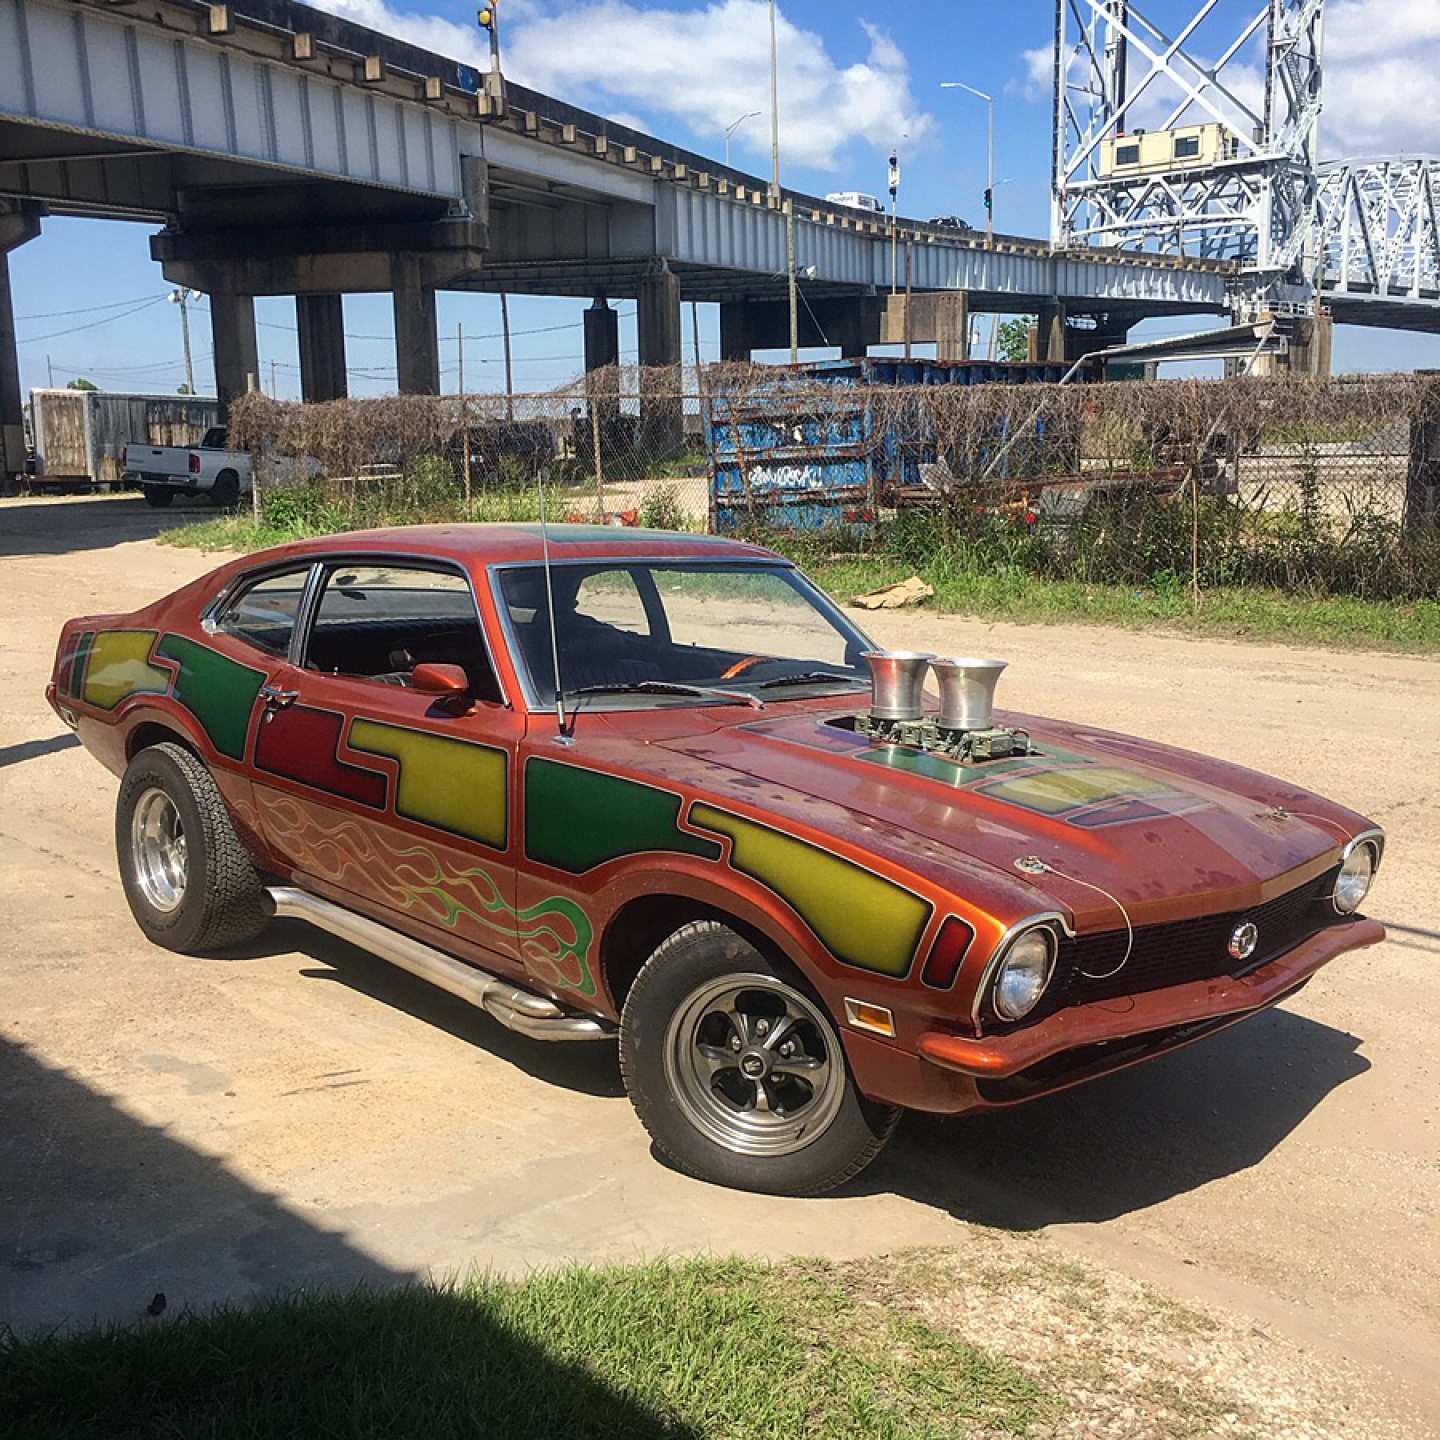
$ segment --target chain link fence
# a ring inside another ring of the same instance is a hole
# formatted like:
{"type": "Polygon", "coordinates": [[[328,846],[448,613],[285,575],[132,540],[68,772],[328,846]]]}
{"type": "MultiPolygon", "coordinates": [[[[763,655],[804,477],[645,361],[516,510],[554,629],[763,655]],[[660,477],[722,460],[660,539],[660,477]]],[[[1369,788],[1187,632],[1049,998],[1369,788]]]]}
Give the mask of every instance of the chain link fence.
{"type": "MultiPolygon", "coordinates": [[[[1440,593],[1440,381],[1420,376],[1331,380],[1253,379],[1098,384],[952,383],[963,367],[896,368],[948,383],[873,384],[874,367],[810,372],[752,365],[666,370],[611,369],[546,394],[407,397],[298,406],[251,394],[232,406],[232,435],[256,457],[255,516],[276,531],[301,533],[433,520],[536,520],[579,521],[737,534],[817,556],[862,554],[890,557],[922,569],[936,559],[1104,584],[1187,580],[1194,588],[1252,585],[1403,600],[1440,593]]],[[[989,366],[986,375],[1022,379],[1026,367],[989,366]]]]}

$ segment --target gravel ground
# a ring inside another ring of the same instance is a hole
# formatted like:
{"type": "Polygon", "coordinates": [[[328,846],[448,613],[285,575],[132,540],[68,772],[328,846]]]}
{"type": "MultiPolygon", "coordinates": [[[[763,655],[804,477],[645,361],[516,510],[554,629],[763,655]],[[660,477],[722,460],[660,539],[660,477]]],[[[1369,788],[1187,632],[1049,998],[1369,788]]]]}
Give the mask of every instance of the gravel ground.
{"type": "Polygon", "coordinates": [[[137,1315],[157,1289],[181,1307],[308,1283],[346,1283],[489,1265],[512,1272],[550,1261],[716,1250],[865,1262],[916,1244],[952,1252],[931,1262],[972,1278],[940,1292],[978,1341],[1039,1346],[1083,1383],[1085,1354],[1099,1346],[1137,1366],[1135,1386],[1094,1400],[1092,1435],[1426,1436],[1440,1433],[1440,1125],[1436,1122],[1440,1009],[1440,665],[1423,659],[1292,649],[1077,627],[1021,627],[918,612],[860,618],[885,643],[1008,657],[1003,703],[1152,736],[1291,777],[1374,816],[1391,838],[1371,912],[1392,927],[1388,943],[1335,964],[1285,1006],[1169,1058],[1010,1112],[957,1122],[909,1116],[892,1148],[852,1191],[818,1202],[739,1197],[673,1175],[650,1156],[604,1047],[537,1047],[339,943],[290,926],[232,961],[194,961],[149,948],[132,925],[115,876],[111,827],[116,782],[74,745],[41,698],[60,621],[73,613],[133,607],[212,567],[215,559],[155,544],[160,530],[213,511],[104,498],[0,501],[0,858],[6,922],[0,930],[0,1314],[22,1327],[137,1315]]]}

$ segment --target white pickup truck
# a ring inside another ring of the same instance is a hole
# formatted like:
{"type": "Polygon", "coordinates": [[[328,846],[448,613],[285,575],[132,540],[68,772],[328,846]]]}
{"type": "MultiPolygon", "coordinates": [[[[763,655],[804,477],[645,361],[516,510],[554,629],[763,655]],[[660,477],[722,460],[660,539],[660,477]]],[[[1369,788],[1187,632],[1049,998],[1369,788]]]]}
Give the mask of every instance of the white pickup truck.
{"type": "Polygon", "coordinates": [[[124,483],[141,485],[145,499],[151,506],[168,506],[176,495],[206,495],[221,508],[232,508],[252,486],[252,468],[249,454],[226,449],[227,432],[224,427],[215,427],[206,432],[198,446],[189,448],[131,443],[125,447],[122,459],[124,483]]]}

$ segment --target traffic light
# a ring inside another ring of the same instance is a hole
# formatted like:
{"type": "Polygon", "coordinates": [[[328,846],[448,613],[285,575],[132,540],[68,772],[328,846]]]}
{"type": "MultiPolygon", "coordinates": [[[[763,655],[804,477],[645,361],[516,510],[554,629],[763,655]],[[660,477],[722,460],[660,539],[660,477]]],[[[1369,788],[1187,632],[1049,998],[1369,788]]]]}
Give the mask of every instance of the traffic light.
{"type": "Polygon", "coordinates": [[[477,22],[480,28],[493,32],[495,21],[495,9],[493,5],[480,6],[477,12],[477,22]]]}
{"type": "Polygon", "coordinates": [[[993,188],[987,187],[984,192],[984,205],[987,213],[993,212],[993,188]]]}

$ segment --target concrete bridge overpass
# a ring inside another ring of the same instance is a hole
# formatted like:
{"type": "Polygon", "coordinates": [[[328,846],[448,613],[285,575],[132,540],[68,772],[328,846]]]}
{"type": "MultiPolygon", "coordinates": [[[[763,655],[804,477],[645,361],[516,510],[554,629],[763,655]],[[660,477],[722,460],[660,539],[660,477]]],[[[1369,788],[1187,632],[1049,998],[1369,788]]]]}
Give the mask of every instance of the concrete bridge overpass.
{"type": "MultiPolygon", "coordinates": [[[[1147,315],[1229,312],[1234,271],[1223,263],[1053,248],[1038,240],[945,230],[902,219],[896,260],[887,222],[792,191],[772,203],[764,180],[514,85],[503,106],[469,67],[289,0],[145,0],[0,0],[0,400],[13,424],[17,393],[5,250],[34,236],[45,213],[152,220],[164,226],[151,245],[168,278],[211,295],[218,389],[226,399],[257,369],[253,296],[296,296],[304,394],[319,399],[345,393],[342,292],[392,292],[401,390],[424,392],[439,387],[434,293],[441,288],[637,299],[642,364],[679,361],[681,298],[719,302],[726,357],[785,343],[786,206],[793,208],[804,295],[802,342],[837,344],[849,353],[905,334],[904,310],[887,303],[893,265],[911,272],[910,338],[962,353],[972,310],[1040,313],[1042,352],[1065,346],[1068,317],[1091,317],[1107,342],[1147,315]]],[[[587,326],[586,365],[604,364],[619,352],[614,312],[604,307],[587,326]]]]}

